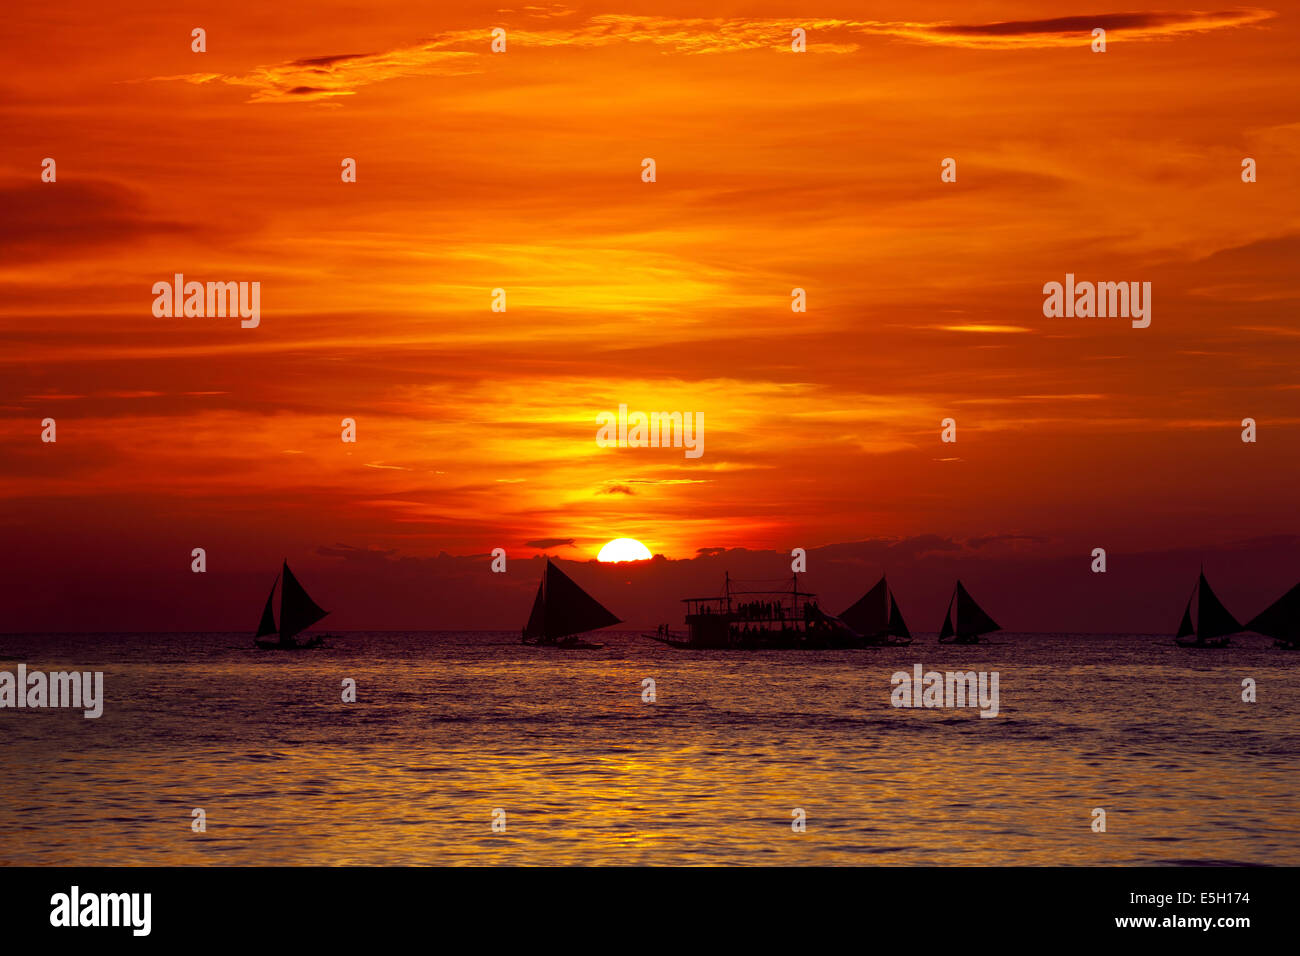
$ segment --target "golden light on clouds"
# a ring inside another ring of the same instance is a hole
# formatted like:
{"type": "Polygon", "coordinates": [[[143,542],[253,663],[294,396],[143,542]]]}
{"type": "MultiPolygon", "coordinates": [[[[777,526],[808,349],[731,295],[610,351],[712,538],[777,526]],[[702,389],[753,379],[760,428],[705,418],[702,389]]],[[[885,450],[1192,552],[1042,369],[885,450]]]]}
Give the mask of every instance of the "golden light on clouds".
{"type": "MultiPolygon", "coordinates": [[[[114,520],[190,528],[223,508],[247,552],[333,545],[425,555],[479,553],[553,538],[591,555],[616,532],[675,558],[713,547],[807,547],[870,536],[1030,532],[1181,536],[1184,515],[1232,493],[1242,477],[1229,468],[1184,474],[1194,422],[1258,418],[1261,458],[1287,455],[1300,412],[1292,308],[1300,203],[1288,173],[1300,159],[1294,108],[1296,23],[1267,9],[1093,13],[1000,0],[963,14],[900,1],[874,5],[869,20],[836,3],[815,20],[744,14],[700,19],[691,4],[514,11],[461,2],[430,12],[382,2],[363,20],[297,4],[211,17],[207,54],[190,53],[187,30],[168,19],[107,21],[92,43],[75,21],[99,10],[73,4],[54,26],[22,7],[4,44],[15,97],[0,105],[9,147],[0,166],[0,280],[1,496],[34,513],[54,499],[49,540],[81,536],[89,519],[72,505],[117,496],[114,520]],[[1066,274],[1153,283],[1153,325],[1043,316],[1042,284],[1066,274]],[[207,318],[154,319],[149,287],[172,274],[262,283],[260,327],[207,318]],[[702,413],[707,451],[597,447],[596,414],[619,407],[702,413]],[[1103,459],[1135,486],[1109,499],[1085,479],[1103,459]],[[77,55],[47,58],[14,38],[40,33],[77,55]],[[60,418],[57,447],[29,440],[47,414],[60,418]],[[59,159],[58,183],[39,182],[41,156],[59,159]],[[940,421],[957,418],[958,446],[940,445],[940,421]],[[1089,52],[1093,26],[1107,29],[1108,53],[1089,52]],[[491,27],[507,29],[508,52],[491,53],[491,27]],[[1258,183],[1240,181],[1244,156],[1259,161],[1258,183]],[[357,444],[339,441],[341,419],[357,420],[357,444]],[[807,55],[789,49],[794,28],[807,31],[807,55]],[[942,158],[957,159],[956,182],[940,180],[942,158]],[[357,182],[340,181],[343,159],[356,160],[357,182]],[[806,290],[807,312],[790,311],[794,288],[806,290]],[[644,157],[657,162],[655,183],[640,180],[644,157]]],[[[1261,513],[1290,505],[1280,486],[1254,489],[1261,513]]],[[[1270,521],[1235,515],[1235,533],[1268,532],[1270,521]]]]}

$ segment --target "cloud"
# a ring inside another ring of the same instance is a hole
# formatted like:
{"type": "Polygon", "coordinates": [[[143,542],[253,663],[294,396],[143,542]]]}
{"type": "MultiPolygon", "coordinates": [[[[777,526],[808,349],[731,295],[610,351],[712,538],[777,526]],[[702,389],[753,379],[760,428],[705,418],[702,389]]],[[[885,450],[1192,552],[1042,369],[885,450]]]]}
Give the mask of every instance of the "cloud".
{"type": "Polygon", "coordinates": [[[478,54],[444,49],[449,40],[429,41],[380,53],[329,55],[297,59],[279,64],[257,67],[244,74],[200,73],[153,77],[160,81],[181,81],[197,85],[216,83],[253,89],[249,102],[260,103],[321,101],[355,94],[358,89],[382,81],[412,76],[449,76],[477,72],[478,54]]]}
{"type": "Polygon", "coordinates": [[[155,217],[148,212],[141,193],[112,181],[87,179],[42,183],[34,179],[0,182],[0,207],[6,211],[0,218],[0,251],[9,259],[33,257],[46,258],[71,254],[89,247],[102,246],[145,235],[172,235],[195,232],[192,226],[155,217]]]}
{"type": "Polygon", "coordinates": [[[396,549],[362,548],[344,544],[337,544],[332,546],[320,546],[315,549],[316,553],[322,556],[340,558],[347,561],[364,562],[372,562],[376,561],[385,562],[398,556],[396,549]]]}
{"type": "Polygon", "coordinates": [[[524,542],[526,546],[539,549],[546,550],[559,547],[575,547],[575,540],[572,538],[541,538],[524,542]]]}
{"type": "Polygon", "coordinates": [[[655,479],[643,478],[634,478],[632,479],[627,479],[627,484],[640,484],[663,485],[686,484],[708,484],[712,479],[676,478],[655,479]]]}
{"type": "Polygon", "coordinates": [[[939,327],[945,331],[983,333],[1027,333],[1035,330],[1023,326],[990,324],[965,324],[963,325],[948,325],[939,327]]]}
{"type": "Polygon", "coordinates": [[[1092,31],[1097,28],[1105,29],[1109,38],[1120,37],[1126,41],[1149,41],[1255,24],[1276,17],[1276,12],[1255,8],[1219,12],[1173,11],[1091,14],[1022,21],[1001,21],[979,24],[925,23],[898,24],[864,23],[851,27],[870,33],[882,33],[907,41],[982,49],[1030,49],[1079,46],[1090,43],[1092,31]]]}
{"type": "MultiPolygon", "coordinates": [[[[529,17],[541,19],[569,17],[576,13],[577,11],[562,4],[549,4],[545,6],[535,5],[524,6],[521,11],[529,17]]],[[[508,10],[500,12],[514,12],[508,10]]]]}
{"type": "MultiPolygon", "coordinates": [[[[792,30],[797,27],[808,30],[808,53],[842,55],[857,53],[864,38],[883,37],[904,42],[994,50],[1086,46],[1097,26],[1129,42],[1155,40],[1256,24],[1277,16],[1273,11],[1251,8],[1219,12],[1169,11],[1066,16],[1047,19],[966,24],[834,19],[691,19],[613,14],[594,16],[570,27],[507,28],[510,51],[557,47],[592,49],[626,45],[656,47],[687,55],[711,55],[758,50],[788,50],[792,30]]],[[[217,83],[252,88],[251,103],[322,101],[350,95],[371,84],[409,76],[454,76],[483,72],[491,38],[484,29],[450,31],[387,52],[320,55],[259,67],[243,74],[199,73],[154,77],[161,81],[182,81],[198,85],[217,83]]],[[[574,12],[564,7],[524,7],[524,18],[548,20],[569,16],[574,12]]]]}
{"type": "Polygon", "coordinates": [[[966,541],[967,546],[974,550],[979,550],[989,545],[1006,544],[1014,547],[1021,544],[1030,544],[1035,545],[1048,543],[1048,538],[1039,536],[1018,534],[994,534],[974,537],[966,541]]]}
{"type": "Polygon", "coordinates": [[[960,552],[964,549],[960,542],[950,537],[933,534],[922,534],[904,538],[884,537],[829,545],[817,549],[826,561],[863,562],[895,566],[920,560],[930,555],[960,552]]]}
{"type": "Polygon", "coordinates": [[[364,59],[376,55],[372,53],[362,54],[344,54],[306,58],[293,61],[293,65],[304,67],[326,67],[352,60],[364,59]]]}

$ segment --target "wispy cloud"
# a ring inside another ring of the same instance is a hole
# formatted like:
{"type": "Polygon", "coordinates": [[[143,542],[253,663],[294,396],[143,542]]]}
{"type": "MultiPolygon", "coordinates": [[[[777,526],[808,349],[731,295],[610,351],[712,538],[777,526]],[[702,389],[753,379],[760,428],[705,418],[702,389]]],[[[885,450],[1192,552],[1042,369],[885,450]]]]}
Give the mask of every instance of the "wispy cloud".
{"type": "Polygon", "coordinates": [[[479,72],[478,54],[444,49],[438,40],[379,53],[349,54],[305,58],[267,66],[259,66],[244,74],[200,73],[155,77],[159,81],[182,81],[197,85],[216,83],[251,88],[250,102],[320,102],[355,94],[359,88],[383,81],[412,76],[449,76],[479,72]]]}
{"type": "Polygon", "coordinates": [[[940,326],[943,330],[948,331],[982,333],[1022,333],[1034,331],[1028,327],[1000,324],[965,324],[961,325],[950,325],[940,326]]]}
{"type": "Polygon", "coordinates": [[[113,181],[90,178],[61,182],[54,189],[30,177],[21,180],[6,178],[0,181],[0,206],[6,213],[0,220],[0,250],[9,264],[16,259],[42,259],[72,255],[91,247],[100,247],[149,236],[174,237],[195,233],[196,228],[190,224],[153,215],[143,192],[113,181]]]}
{"type": "Polygon", "coordinates": [[[995,49],[1078,46],[1081,37],[1090,37],[1092,30],[1100,28],[1127,41],[1147,41],[1254,24],[1276,16],[1276,12],[1260,9],[1238,9],[1218,12],[1188,11],[1164,11],[1091,14],[1022,21],[1006,21],[978,24],[911,24],[900,30],[885,31],[904,38],[922,42],[995,49]]]}
{"type": "Polygon", "coordinates": [[[575,542],[573,538],[559,538],[552,537],[529,540],[525,542],[526,546],[539,549],[546,550],[561,547],[575,547],[575,542]]]}
{"type": "MultiPolygon", "coordinates": [[[[530,25],[508,28],[511,51],[559,47],[590,49],[625,45],[648,46],[688,56],[788,49],[793,28],[806,29],[809,53],[848,55],[858,50],[862,39],[878,36],[911,43],[992,50],[1067,47],[1088,43],[1093,29],[1102,26],[1114,40],[1149,41],[1257,24],[1276,16],[1273,11],[1251,8],[1216,12],[1188,11],[1127,12],[973,24],[833,19],[670,18],[611,14],[594,16],[572,27],[537,28],[530,25]]],[[[361,87],[402,77],[463,75],[484,71],[491,38],[488,29],[452,31],[386,52],[322,55],[257,67],[246,73],[198,73],[153,77],[202,85],[216,83],[252,88],[251,102],[321,102],[355,94],[361,87]]],[[[554,20],[574,14],[567,7],[524,7],[521,15],[527,20],[554,20]]]]}

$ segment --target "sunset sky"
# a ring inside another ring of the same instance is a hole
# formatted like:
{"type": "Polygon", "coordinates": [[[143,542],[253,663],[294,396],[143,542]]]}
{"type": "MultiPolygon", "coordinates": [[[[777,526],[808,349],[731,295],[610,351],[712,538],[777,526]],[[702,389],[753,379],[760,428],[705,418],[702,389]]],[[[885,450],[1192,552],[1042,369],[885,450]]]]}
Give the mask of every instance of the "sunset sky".
{"type": "MultiPolygon", "coordinates": [[[[1300,578],[1300,548],[1250,543],[1295,532],[1300,401],[1297,265],[1300,261],[1300,7],[1291,3],[1208,12],[1020,2],[820,4],[806,17],[777,2],[716,4],[627,2],[515,7],[469,4],[288,2],[242,11],[221,3],[23,4],[7,12],[0,89],[0,564],[7,585],[0,630],[251,627],[282,556],[341,626],[520,626],[543,552],[586,562],[612,537],[633,537],[671,560],[722,547],[772,552],[773,577],[785,572],[789,550],[861,543],[842,595],[870,585],[892,552],[891,577],[925,572],[924,601],[946,592],[956,571],[1000,593],[1015,618],[1016,576],[1028,567],[1087,569],[1088,553],[1165,554],[1158,574],[1112,558],[1111,585],[1173,628],[1198,564],[1266,601],[1300,578]],[[155,318],[151,286],[178,273],[199,281],[260,281],[261,326],[244,330],[236,318],[155,318]],[[1080,280],[1152,282],[1152,320],[1044,318],[1042,286],[1070,272],[1080,280]],[[704,413],[706,450],[597,448],[596,415],[619,408],[704,413]],[[506,592],[479,557],[498,546],[517,562],[506,592]],[[401,562],[420,570],[400,592],[375,584],[401,562]],[[435,594],[488,602],[440,619],[435,594]],[[209,574],[189,574],[190,548],[207,548],[209,574]],[[1257,419],[1259,442],[1241,442],[1242,418],[1257,419]],[[492,28],[507,29],[507,53],[490,52],[492,28]],[[808,312],[790,312],[793,287],[807,289],[808,312]],[[957,419],[958,442],[940,443],[943,418],[957,419]],[[1241,182],[1242,158],[1258,161],[1258,183],[1241,182]],[[357,444],[340,441],[341,419],[357,420],[357,444]],[[40,182],[42,158],[57,160],[57,183],[40,182]],[[342,158],[357,159],[357,183],[340,181],[342,158]],[[940,182],[942,158],[957,159],[957,182],[940,182]],[[57,443],[41,443],[43,418],[57,419],[57,443]],[[190,52],[193,28],[207,30],[207,53],[190,52]],[[490,311],[492,289],[507,290],[508,312],[490,311]],[[790,51],[793,28],[807,30],[807,53],[790,51]],[[1090,51],[1095,26],[1108,30],[1105,54],[1090,51]],[[642,158],[656,159],[657,182],[641,182],[642,158]]],[[[1004,624],[1065,629],[1091,623],[1043,613],[1004,624]]],[[[712,592],[727,562],[710,559],[693,591],[712,592]]],[[[1094,625],[1125,629],[1121,612],[1094,625]]]]}

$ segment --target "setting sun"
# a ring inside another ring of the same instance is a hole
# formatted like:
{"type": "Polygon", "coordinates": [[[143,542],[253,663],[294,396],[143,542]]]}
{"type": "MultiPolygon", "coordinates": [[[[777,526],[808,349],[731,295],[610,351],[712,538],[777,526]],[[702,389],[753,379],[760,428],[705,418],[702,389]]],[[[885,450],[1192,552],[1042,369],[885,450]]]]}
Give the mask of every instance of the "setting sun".
{"type": "Polygon", "coordinates": [[[598,555],[598,560],[602,562],[617,562],[649,560],[652,556],[648,548],[637,540],[628,538],[619,538],[610,541],[602,547],[598,555]]]}

